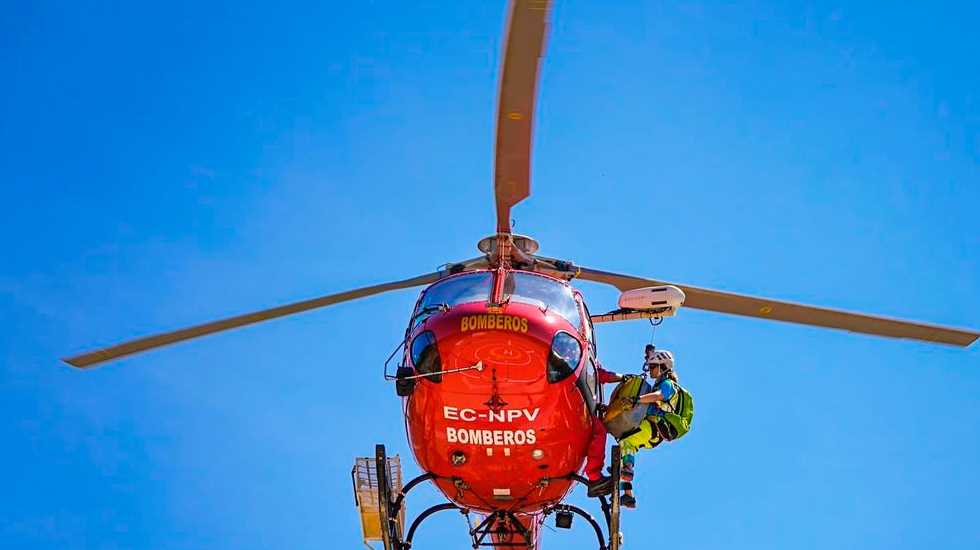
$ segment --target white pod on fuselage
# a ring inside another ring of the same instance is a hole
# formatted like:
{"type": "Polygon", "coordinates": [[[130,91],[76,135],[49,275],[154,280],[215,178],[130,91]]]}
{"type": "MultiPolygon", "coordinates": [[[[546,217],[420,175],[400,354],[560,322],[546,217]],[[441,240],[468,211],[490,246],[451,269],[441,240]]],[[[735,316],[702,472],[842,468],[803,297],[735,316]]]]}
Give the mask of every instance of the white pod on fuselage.
{"type": "Polygon", "coordinates": [[[675,311],[682,306],[686,297],[681,288],[671,285],[647,287],[629,290],[622,293],[618,301],[618,306],[623,309],[639,311],[659,311],[670,310],[675,311]]]}

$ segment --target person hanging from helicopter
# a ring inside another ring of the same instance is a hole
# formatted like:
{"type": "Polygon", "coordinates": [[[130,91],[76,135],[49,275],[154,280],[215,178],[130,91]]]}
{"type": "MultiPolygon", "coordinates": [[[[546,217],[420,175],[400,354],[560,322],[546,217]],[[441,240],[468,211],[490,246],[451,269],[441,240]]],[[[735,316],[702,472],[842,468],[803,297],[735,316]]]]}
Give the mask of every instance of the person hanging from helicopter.
{"type": "Polygon", "coordinates": [[[690,393],[680,385],[674,369],[675,362],[673,354],[669,351],[656,349],[651,345],[647,345],[645,352],[646,357],[644,368],[653,381],[652,391],[641,395],[622,398],[623,405],[632,408],[643,405],[647,407],[646,416],[635,431],[619,440],[622,455],[621,474],[621,487],[623,493],[619,501],[624,508],[636,508],[636,499],[632,484],[634,476],[635,457],[638,449],[655,448],[664,441],[674,441],[689,432],[694,410],[693,401],[690,393]]]}
{"type": "MultiPolygon", "coordinates": [[[[589,482],[588,489],[589,498],[609,493],[612,489],[611,478],[602,474],[606,456],[606,438],[608,431],[601,419],[606,407],[600,405],[597,409],[593,424],[593,429],[587,452],[587,459],[584,471],[585,475],[589,482]]],[[[620,374],[604,369],[600,364],[597,368],[597,377],[600,384],[606,384],[626,381],[636,376],[631,374],[620,374]]]]}

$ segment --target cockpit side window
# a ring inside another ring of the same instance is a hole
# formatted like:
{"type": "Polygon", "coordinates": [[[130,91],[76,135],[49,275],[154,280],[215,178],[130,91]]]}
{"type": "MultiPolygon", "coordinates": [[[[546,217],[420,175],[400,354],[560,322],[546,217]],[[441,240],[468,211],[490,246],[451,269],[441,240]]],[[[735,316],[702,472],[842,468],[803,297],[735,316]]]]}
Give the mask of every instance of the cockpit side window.
{"type": "Polygon", "coordinates": [[[584,321],[583,325],[586,339],[589,347],[593,356],[597,355],[594,326],[591,320],[591,317],[588,308],[580,294],[577,294],[577,297],[581,303],[584,315],[584,321]]]}
{"type": "Polygon", "coordinates": [[[415,312],[411,326],[413,328],[429,315],[438,311],[443,307],[450,307],[461,304],[485,301],[489,301],[493,272],[479,272],[451,277],[436,283],[428,288],[420,299],[415,312]]]}
{"type": "Polygon", "coordinates": [[[570,287],[554,280],[537,274],[517,272],[508,272],[504,281],[502,302],[506,302],[530,304],[565,318],[577,331],[581,329],[582,322],[578,304],[570,287]]]}
{"type": "Polygon", "coordinates": [[[599,384],[597,367],[593,359],[590,357],[581,372],[576,384],[577,387],[581,393],[590,413],[594,414],[596,410],[597,404],[601,401],[601,397],[600,393],[601,385],[599,384]]]}

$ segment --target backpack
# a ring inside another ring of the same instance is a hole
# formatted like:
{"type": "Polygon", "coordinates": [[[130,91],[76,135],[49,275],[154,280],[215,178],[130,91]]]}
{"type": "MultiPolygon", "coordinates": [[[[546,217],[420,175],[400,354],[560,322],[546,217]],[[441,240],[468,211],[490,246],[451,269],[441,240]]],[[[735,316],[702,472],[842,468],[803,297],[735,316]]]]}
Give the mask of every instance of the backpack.
{"type": "MultiPolygon", "coordinates": [[[[662,419],[655,424],[665,440],[672,441],[681,438],[689,431],[693,420],[694,410],[693,399],[690,392],[677,383],[672,381],[676,391],[676,408],[668,404],[671,410],[664,410],[662,419]]],[[[658,380],[654,387],[654,391],[658,391],[663,380],[658,380]]]]}
{"type": "Polygon", "coordinates": [[[622,405],[622,398],[641,395],[654,391],[645,377],[635,377],[626,381],[622,381],[614,390],[609,400],[610,404],[602,419],[607,431],[615,438],[619,440],[637,431],[639,424],[647,417],[647,409],[643,407],[632,407],[622,405]]]}

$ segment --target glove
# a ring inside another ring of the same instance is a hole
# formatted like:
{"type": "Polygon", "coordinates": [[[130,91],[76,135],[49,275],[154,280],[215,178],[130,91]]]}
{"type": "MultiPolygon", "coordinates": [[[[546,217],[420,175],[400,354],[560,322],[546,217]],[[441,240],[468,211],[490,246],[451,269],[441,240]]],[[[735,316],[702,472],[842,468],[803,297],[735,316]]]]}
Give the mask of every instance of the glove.
{"type": "Polygon", "coordinates": [[[628,397],[624,397],[622,400],[625,406],[632,408],[636,406],[639,402],[639,398],[636,396],[630,396],[628,397]]]}
{"type": "Polygon", "coordinates": [[[633,379],[637,377],[636,375],[630,374],[622,374],[621,377],[621,381],[626,382],[633,379]]]}

